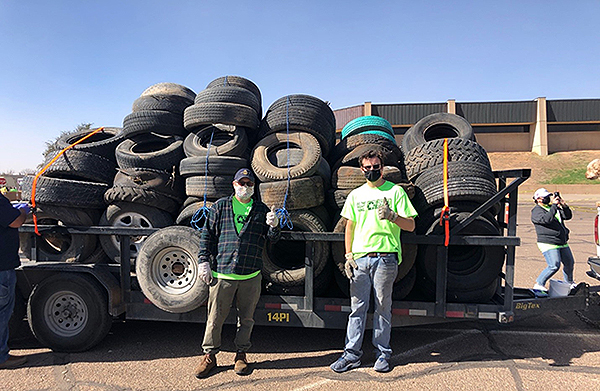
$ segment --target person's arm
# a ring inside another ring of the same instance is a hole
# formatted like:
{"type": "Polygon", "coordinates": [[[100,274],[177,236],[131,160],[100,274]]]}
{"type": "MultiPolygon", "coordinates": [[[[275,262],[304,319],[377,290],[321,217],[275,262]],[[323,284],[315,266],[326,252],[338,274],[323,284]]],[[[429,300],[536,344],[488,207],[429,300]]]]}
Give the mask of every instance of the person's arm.
{"type": "Polygon", "coordinates": [[[9,227],[14,228],[18,228],[22,226],[26,219],[27,215],[27,214],[24,209],[19,209],[20,214],[10,225],[9,223],[9,227]]]}
{"type": "Polygon", "coordinates": [[[198,263],[210,262],[211,256],[216,256],[216,254],[213,254],[213,250],[216,246],[216,235],[217,211],[215,205],[214,204],[210,209],[203,228],[201,231],[200,243],[198,257],[198,263]]]}
{"type": "Polygon", "coordinates": [[[558,207],[554,203],[547,212],[543,207],[537,207],[533,208],[531,216],[531,221],[535,224],[546,225],[551,223],[555,217],[556,211],[557,213],[558,207]]]}
{"type": "Polygon", "coordinates": [[[570,220],[572,217],[573,216],[572,211],[567,204],[563,201],[561,201],[560,206],[560,210],[561,216],[563,220],[570,220]]]}
{"type": "Polygon", "coordinates": [[[414,218],[411,217],[407,218],[399,216],[392,222],[395,224],[403,230],[411,232],[414,231],[415,227],[415,223],[414,218]]]}
{"type": "Polygon", "coordinates": [[[345,241],[345,253],[351,253],[352,251],[353,236],[354,234],[355,222],[348,219],[346,223],[345,236],[344,235],[345,241]]]}

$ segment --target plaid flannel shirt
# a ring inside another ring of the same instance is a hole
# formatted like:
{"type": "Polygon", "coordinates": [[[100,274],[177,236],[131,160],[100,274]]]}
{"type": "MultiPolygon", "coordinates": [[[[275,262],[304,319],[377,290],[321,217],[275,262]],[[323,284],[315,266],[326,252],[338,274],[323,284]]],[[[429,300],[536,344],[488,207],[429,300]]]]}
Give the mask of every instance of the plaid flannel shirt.
{"type": "Polygon", "coordinates": [[[209,212],[208,217],[201,232],[200,250],[198,256],[199,263],[206,262],[211,262],[211,269],[219,273],[230,274],[247,275],[262,269],[262,255],[268,238],[272,244],[280,239],[280,225],[272,228],[266,224],[266,215],[269,211],[266,205],[259,201],[255,200],[245,223],[239,234],[235,228],[232,200],[233,195],[219,199],[214,203],[209,212]]]}

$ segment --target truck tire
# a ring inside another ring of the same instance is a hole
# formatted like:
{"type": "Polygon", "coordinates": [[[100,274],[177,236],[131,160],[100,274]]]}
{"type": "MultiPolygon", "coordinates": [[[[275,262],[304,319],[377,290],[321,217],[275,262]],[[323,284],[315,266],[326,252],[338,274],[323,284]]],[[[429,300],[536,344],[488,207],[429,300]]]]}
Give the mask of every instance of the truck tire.
{"type": "Polygon", "coordinates": [[[234,103],[251,107],[256,111],[258,120],[259,118],[258,113],[262,111],[261,104],[255,94],[245,88],[236,86],[215,86],[199,92],[196,97],[194,103],[196,104],[216,102],[234,103]]]}
{"type": "Polygon", "coordinates": [[[278,208],[283,207],[284,198],[287,190],[286,210],[308,209],[324,204],[324,191],[322,178],[318,176],[311,176],[313,177],[293,179],[289,181],[289,191],[288,188],[288,181],[267,182],[259,184],[259,189],[261,201],[269,207],[274,205],[278,208]]]}
{"type": "MultiPolygon", "coordinates": [[[[281,240],[273,245],[268,245],[263,254],[263,266],[262,270],[263,278],[272,283],[288,287],[303,285],[305,277],[305,242],[301,241],[289,241],[281,240]]],[[[326,232],[325,224],[312,212],[305,210],[293,210],[288,212],[293,223],[293,231],[308,232],[326,232]]],[[[314,276],[319,275],[325,267],[329,260],[330,250],[330,245],[326,242],[314,242],[314,276]]]]}
{"type": "MultiPolygon", "coordinates": [[[[470,291],[486,287],[497,278],[502,269],[505,258],[505,251],[503,246],[456,246],[450,245],[448,252],[448,261],[447,284],[448,290],[470,291]]],[[[420,245],[417,257],[417,263],[425,276],[432,282],[436,279],[437,245],[420,245]]],[[[461,235],[477,235],[500,236],[498,224],[480,216],[461,231],[461,235]]],[[[450,227],[467,218],[470,212],[458,212],[450,215],[450,227]]],[[[443,235],[443,227],[435,220],[425,234],[443,235]]]]}
{"type": "MultiPolygon", "coordinates": [[[[77,208],[103,209],[105,206],[103,196],[109,187],[108,184],[99,183],[76,180],[64,179],[40,176],[37,181],[36,188],[35,202],[41,204],[77,208]]],[[[32,191],[34,176],[27,175],[23,178],[22,187],[22,194],[24,199],[30,200],[32,195],[32,191]]]]}
{"type": "Polygon", "coordinates": [[[118,166],[122,169],[135,168],[150,168],[160,170],[165,170],[172,172],[174,167],[178,167],[180,162],[185,156],[183,149],[183,139],[179,136],[166,136],[150,133],[149,134],[139,135],[130,139],[126,139],[117,146],[115,153],[118,166]]]}
{"type": "Polygon", "coordinates": [[[27,309],[28,322],[34,335],[39,342],[55,351],[68,352],[78,352],[87,350],[98,344],[109,332],[112,320],[108,312],[108,302],[106,292],[93,277],[78,273],[60,273],[47,278],[35,286],[29,298],[27,309]]]}
{"type": "MultiPolygon", "coordinates": [[[[444,139],[437,139],[418,145],[409,152],[405,154],[404,160],[408,179],[412,181],[422,172],[429,168],[435,167],[443,164],[443,149],[444,139]]],[[[480,163],[491,167],[487,153],[483,147],[477,143],[468,139],[456,138],[450,138],[448,141],[448,162],[459,161],[467,161],[480,163]]]]}
{"type": "Polygon", "coordinates": [[[227,176],[215,176],[207,175],[205,176],[195,176],[186,178],[186,195],[194,197],[202,197],[206,196],[209,200],[216,200],[222,197],[230,195],[233,193],[233,175],[227,176]]]}
{"type": "Polygon", "coordinates": [[[162,310],[173,313],[185,313],[193,310],[205,303],[208,297],[208,285],[199,279],[197,258],[200,245],[200,233],[191,228],[180,226],[172,226],[161,229],[149,236],[144,242],[141,248],[136,261],[136,275],[142,291],[147,298],[155,305],[162,310]]]}
{"type": "MultiPolygon", "coordinates": [[[[473,162],[456,161],[448,163],[448,193],[450,202],[463,201],[470,201],[483,203],[496,194],[496,184],[495,179],[490,167],[484,164],[473,162]]],[[[422,172],[415,181],[416,193],[413,203],[417,210],[422,210],[443,203],[444,197],[443,170],[442,166],[436,166],[428,169],[422,172]]]]}
{"type": "MultiPolygon", "coordinates": [[[[114,183],[113,188],[118,186],[136,188],[142,195],[144,191],[152,191],[174,199],[179,203],[182,203],[185,197],[184,184],[182,178],[175,173],[176,169],[164,170],[140,167],[131,167],[133,168],[121,169],[114,178],[114,183]]],[[[131,201],[128,199],[122,199],[121,201],[131,201]]],[[[110,201],[119,201],[118,199],[110,201]]]]}
{"type": "MultiPolygon", "coordinates": [[[[37,261],[46,262],[44,261],[75,262],[84,262],[93,252],[96,247],[97,239],[95,235],[78,235],[59,231],[53,232],[46,232],[42,229],[41,236],[37,238],[37,261]]],[[[39,225],[85,226],[91,226],[96,225],[97,221],[88,211],[81,209],[43,205],[37,205],[35,214],[39,225]]],[[[19,233],[21,251],[28,259],[33,259],[31,251],[34,246],[35,234],[31,233],[19,233]]],[[[25,222],[27,224],[33,224],[32,216],[28,216],[25,222]]]]}
{"type": "MultiPolygon", "coordinates": [[[[317,164],[317,168],[314,174],[320,176],[323,180],[325,190],[330,187],[331,177],[331,169],[328,162],[322,156],[317,164]]],[[[288,149],[282,149],[275,152],[274,160],[272,154],[269,155],[269,160],[273,159],[275,166],[280,168],[285,167],[287,168],[288,162],[288,149]]],[[[301,149],[294,148],[290,148],[289,153],[289,160],[290,166],[294,166],[300,163],[304,153],[301,149]]]]}
{"type": "Polygon", "coordinates": [[[132,112],[154,110],[167,111],[182,116],[185,109],[186,108],[194,103],[186,98],[174,95],[144,95],[146,96],[141,96],[135,100],[132,106],[132,112]]]}
{"type": "Polygon", "coordinates": [[[206,174],[214,176],[229,176],[233,177],[239,169],[248,167],[248,161],[244,158],[232,156],[195,156],[184,158],[180,163],[180,173],[183,177],[202,176],[206,174]]]}
{"type": "Polygon", "coordinates": [[[176,135],[185,137],[188,133],[183,126],[182,115],[163,110],[146,110],[129,113],[123,120],[123,135],[128,139],[140,134],[144,134],[152,132],[163,135],[176,135]]]}
{"type": "MultiPolygon", "coordinates": [[[[196,212],[204,206],[204,201],[199,201],[185,206],[181,211],[175,221],[177,225],[185,226],[189,227],[196,228],[191,225],[192,219],[195,216],[196,212]]],[[[198,228],[203,227],[205,222],[205,218],[202,218],[195,223],[198,228]]],[[[206,207],[210,208],[214,202],[206,201],[206,207]]]]}
{"type": "Polygon", "coordinates": [[[221,125],[209,125],[189,134],[186,138],[183,146],[185,154],[189,157],[210,155],[213,156],[227,156],[244,157],[247,155],[248,143],[247,128],[237,126],[231,127],[231,131],[223,131],[221,125]]]}
{"type": "Polygon", "coordinates": [[[162,82],[153,85],[144,90],[140,96],[167,95],[174,96],[178,96],[184,98],[192,103],[193,103],[196,93],[187,87],[179,84],[167,82],[162,82]]]}
{"type": "Polygon", "coordinates": [[[205,103],[195,104],[186,108],[183,118],[184,127],[190,131],[193,131],[199,127],[214,124],[223,124],[246,127],[252,129],[257,129],[259,124],[258,114],[254,109],[248,106],[233,103],[219,102],[207,102],[205,103]]]}
{"type": "Polygon", "coordinates": [[[360,156],[370,150],[374,150],[378,151],[382,154],[385,166],[398,166],[399,160],[403,159],[401,150],[396,146],[388,145],[384,146],[377,144],[365,144],[355,148],[341,159],[337,161],[334,166],[334,170],[343,165],[348,166],[360,167],[360,164],[358,160],[360,156]]]}
{"type": "Polygon", "coordinates": [[[428,141],[447,138],[461,138],[475,141],[475,136],[472,127],[467,120],[462,117],[455,114],[447,113],[435,113],[427,116],[418,121],[417,123],[407,130],[402,139],[401,145],[404,152],[408,153],[414,148],[428,141]]]}
{"type": "MultiPolygon", "coordinates": [[[[215,79],[210,82],[206,87],[207,89],[215,87],[224,86],[235,86],[244,88],[252,92],[256,97],[258,101],[262,106],[262,97],[259,89],[257,85],[250,80],[240,76],[224,76],[215,79]]],[[[262,112],[258,112],[260,118],[262,118],[262,112]]]]}
{"type": "MultiPolygon", "coordinates": [[[[145,205],[130,203],[119,202],[109,205],[101,217],[98,225],[102,226],[128,228],[160,228],[168,226],[173,223],[173,219],[171,215],[163,210],[145,205]]],[[[100,235],[99,240],[103,250],[113,263],[120,263],[120,239],[118,235],[100,235]]],[[[130,239],[130,252],[132,260],[135,260],[144,241],[147,236],[132,236],[130,239]]]]}
{"type": "Polygon", "coordinates": [[[321,155],[321,149],[316,138],[310,134],[296,131],[289,134],[282,132],[269,134],[259,141],[252,152],[251,167],[258,179],[264,182],[287,180],[288,176],[293,179],[307,177],[313,175],[317,169],[321,155]],[[284,148],[287,151],[288,140],[291,149],[302,151],[302,156],[298,163],[292,166],[288,169],[286,160],[286,165],[282,167],[278,167],[277,157],[276,153],[284,148]]]}
{"type": "MultiPolygon", "coordinates": [[[[71,149],[67,150],[50,165],[43,174],[44,176],[62,179],[80,180],[106,184],[111,184],[116,173],[116,166],[114,160],[109,159],[99,155],[82,151],[71,149]]],[[[60,153],[57,151],[48,156],[43,165],[45,166],[60,153]]]]}
{"type": "Polygon", "coordinates": [[[80,143],[75,145],[74,144],[97,129],[88,129],[79,131],[61,136],[56,142],[57,149],[63,149],[72,146],[70,150],[77,150],[97,154],[115,162],[115,147],[123,140],[124,136],[121,128],[115,127],[104,127],[104,129],[86,139],[80,143]]]}

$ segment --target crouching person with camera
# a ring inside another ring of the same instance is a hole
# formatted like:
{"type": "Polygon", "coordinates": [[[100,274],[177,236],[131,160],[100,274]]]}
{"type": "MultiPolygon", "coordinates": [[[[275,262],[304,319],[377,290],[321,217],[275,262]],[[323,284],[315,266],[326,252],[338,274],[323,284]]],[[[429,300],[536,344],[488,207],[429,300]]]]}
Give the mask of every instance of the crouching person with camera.
{"type": "Polygon", "coordinates": [[[564,281],[571,284],[571,289],[575,287],[573,275],[574,265],[574,258],[568,243],[569,235],[569,231],[564,222],[572,218],[572,212],[567,204],[560,196],[559,192],[551,193],[546,188],[541,188],[535,191],[533,198],[536,204],[531,213],[531,220],[536,230],[538,247],[544,256],[547,266],[540,274],[537,279],[533,289],[547,292],[546,283],[559,269],[562,262],[563,265],[564,281]]]}

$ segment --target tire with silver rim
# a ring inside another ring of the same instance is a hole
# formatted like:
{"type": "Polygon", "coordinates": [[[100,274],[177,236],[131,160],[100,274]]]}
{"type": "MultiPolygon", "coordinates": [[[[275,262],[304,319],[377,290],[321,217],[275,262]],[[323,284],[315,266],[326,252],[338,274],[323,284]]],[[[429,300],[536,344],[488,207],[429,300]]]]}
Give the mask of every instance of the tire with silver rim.
{"type": "Polygon", "coordinates": [[[29,298],[27,309],[27,317],[31,330],[38,341],[56,351],[75,352],[87,350],[99,343],[107,334],[111,326],[112,320],[108,312],[108,304],[106,292],[93,277],[84,274],[74,273],[64,273],[55,275],[44,280],[35,287],[29,298]]]}
{"type": "Polygon", "coordinates": [[[162,229],[149,236],[142,245],[136,260],[136,274],[141,289],[145,296],[155,305],[162,310],[173,313],[182,313],[192,311],[205,303],[208,297],[208,285],[199,279],[197,258],[200,245],[200,233],[192,228],[180,226],[171,226],[162,229]]]}
{"type": "MultiPolygon", "coordinates": [[[[173,223],[173,217],[167,212],[150,206],[139,204],[122,202],[109,205],[101,217],[99,223],[100,226],[105,226],[127,228],[160,228],[168,226],[173,223]]],[[[120,239],[118,235],[99,235],[99,239],[103,250],[112,261],[120,264],[120,239]]],[[[143,243],[147,236],[132,236],[130,239],[130,256],[133,262],[135,260],[143,243]]]]}

